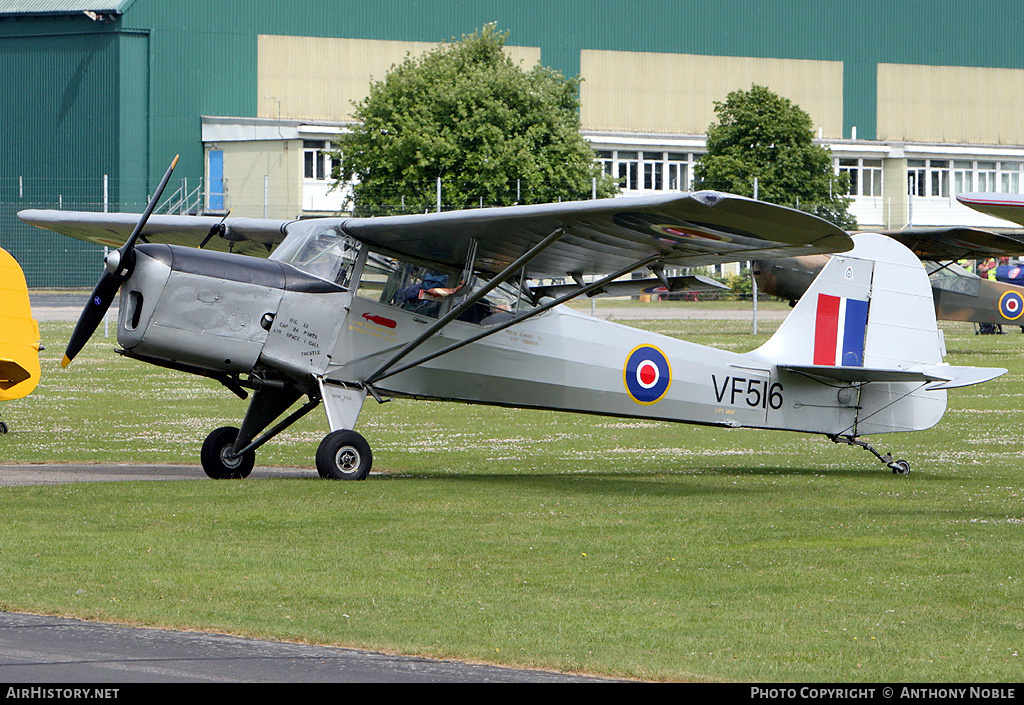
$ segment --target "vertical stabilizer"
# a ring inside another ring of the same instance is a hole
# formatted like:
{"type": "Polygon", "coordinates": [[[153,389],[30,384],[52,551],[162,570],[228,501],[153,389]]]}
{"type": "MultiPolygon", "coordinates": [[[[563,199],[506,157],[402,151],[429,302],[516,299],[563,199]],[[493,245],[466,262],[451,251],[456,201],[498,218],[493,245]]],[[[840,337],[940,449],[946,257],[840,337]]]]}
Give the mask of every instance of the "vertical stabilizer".
{"type": "Polygon", "coordinates": [[[773,337],[753,354],[767,361],[792,367],[857,368],[868,370],[918,370],[925,366],[941,365],[944,352],[941,334],[936,323],[930,283],[921,262],[909,249],[892,239],[879,234],[861,234],[853,237],[856,246],[850,252],[834,255],[805,293],[773,337]]]}

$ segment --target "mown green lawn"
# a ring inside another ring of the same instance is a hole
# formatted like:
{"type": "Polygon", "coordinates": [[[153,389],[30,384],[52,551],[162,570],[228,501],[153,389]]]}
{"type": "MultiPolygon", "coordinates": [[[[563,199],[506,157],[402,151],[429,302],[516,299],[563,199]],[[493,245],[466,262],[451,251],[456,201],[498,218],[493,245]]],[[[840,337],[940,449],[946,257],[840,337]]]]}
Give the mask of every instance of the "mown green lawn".
{"type": "MultiPolygon", "coordinates": [[[[309,467],[309,479],[94,483],[0,488],[0,608],[169,627],[198,629],[656,680],[850,682],[1019,682],[1024,644],[1021,470],[1023,335],[976,336],[968,324],[944,324],[950,363],[1007,367],[1011,372],[986,385],[951,391],[948,414],[934,430],[871,439],[913,465],[910,476],[894,476],[870,454],[820,438],[776,432],[706,428],[578,415],[408,401],[366,405],[358,427],[374,446],[376,475],[361,483],[321,481],[311,460],[327,425],[316,411],[259,452],[257,464],[309,467]]],[[[214,383],[136,363],[113,354],[114,340],[96,337],[67,371],[58,364],[71,324],[44,324],[44,379],[35,395],[0,408],[12,432],[0,438],[0,462],[12,463],[87,462],[195,463],[207,431],[240,418],[245,404],[214,383]]],[[[639,326],[734,350],[752,349],[776,326],[762,321],[759,337],[750,336],[750,322],[656,321],[639,326]]]]}

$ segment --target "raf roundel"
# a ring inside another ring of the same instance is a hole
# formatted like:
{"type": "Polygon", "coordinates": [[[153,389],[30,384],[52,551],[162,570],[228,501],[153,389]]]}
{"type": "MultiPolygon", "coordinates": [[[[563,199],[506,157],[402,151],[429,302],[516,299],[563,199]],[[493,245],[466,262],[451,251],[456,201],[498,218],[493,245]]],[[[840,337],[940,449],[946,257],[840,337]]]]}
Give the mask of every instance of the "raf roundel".
{"type": "Polygon", "coordinates": [[[653,346],[644,344],[634,348],[627,357],[623,373],[624,385],[631,398],[639,404],[649,405],[660,401],[666,394],[671,384],[671,368],[667,358],[661,350],[653,346]]]}
{"type": "Polygon", "coordinates": [[[1007,291],[1000,297],[999,304],[999,310],[1001,315],[1008,320],[1018,320],[1024,313],[1024,300],[1020,294],[1014,291],[1007,291]]]}

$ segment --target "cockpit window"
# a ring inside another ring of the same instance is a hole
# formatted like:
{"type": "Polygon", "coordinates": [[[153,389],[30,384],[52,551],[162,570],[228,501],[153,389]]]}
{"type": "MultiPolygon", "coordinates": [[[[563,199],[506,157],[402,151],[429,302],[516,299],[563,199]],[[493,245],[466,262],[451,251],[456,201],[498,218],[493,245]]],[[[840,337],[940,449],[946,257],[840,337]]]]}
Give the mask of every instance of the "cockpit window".
{"type": "Polygon", "coordinates": [[[307,222],[299,222],[288,225],[288,236],[269,258],[293,265],[299,269],[347,288],[350,286],[352,273],[359,250],[359,243],[335,227],[326,227],[313,221],[307,222]]]}
{"type": "MultiPolygon", "coordinates": [[[[412,312],[425,317],[438,318],[463,301],[486,283],[474,276],[469,286],[460,285],[460,274],[451,271],[447,272],[370,253],[363,269],[357,295],[412,312]]],[[[527,300],[518,296],[518,288],[506,281],[457,316],[457,320],[483,325],[491,325],[511,319],[517,308],[528,306],[527,300]]]]}
{"type": "Polygon", "coordinates": [[[925,263],[933,288],[976,297],[980,294],[981,278],[957,264],[953,263],[942,264],[930,261],[925,263]]]}

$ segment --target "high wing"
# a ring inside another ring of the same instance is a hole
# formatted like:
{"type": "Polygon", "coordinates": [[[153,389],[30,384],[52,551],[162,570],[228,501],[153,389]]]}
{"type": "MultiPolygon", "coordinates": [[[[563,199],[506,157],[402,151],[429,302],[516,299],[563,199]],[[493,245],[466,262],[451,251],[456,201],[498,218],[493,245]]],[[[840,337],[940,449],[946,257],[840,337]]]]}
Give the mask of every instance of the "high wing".
{"type": "MultiPolygon", "coordinates": [[[[1015,256],[1024,255],[1024,237],[998,233],[988,230],[970,227],[913,227],[900,230],[874,231],[896,240],[907,247],[923,260],[942,261],[953,261],[963,259],[986,259],[992,257],[1015,256]]],[[[1024,211],[1017,217],[1024,218],[1024,211]]]]}
{"type": "MultiPolygon", "coordinates": [[[[385,253],[461,270],[474,250],[473,267],[478,271],[497,274],[547,237],[559,234],[556,242],[532,259],[527,273],[532,279],[613,272],[646,257],[657,258],[663,266],[700,266],[753,259],[848,251],[853,246],[848,234],[818,217],[795,210],[724,193],[704,191],[647,197],[633,197],[369,218],[330,218],[306,221],[151,215],[140,237],[147,242],[184,245],[265,256],[282,240],[290,227],[335,227],[385,253]]],[[[75,238],[113,247],[123,244],[138,221],[139,215],[28,210],[18,213],[22,221],[75,238]]]]}
{"type": "MultiPolygon", "coordinates": [[[[667,277],[663,280],[656,278],[634,279],[613,281],[603,285],[598,289],[587,295],[592,298],[626,296],[638,294],[719,293],[731,290],[728,286],[706,276],[696,274],[674,277],[667,277]]],[[[579,289],[582,284],[545,285],[531,286],[529,289],[532,296],[537,299],[544,297],[557,297],[579,289]]]]}
{"type": "Polygon", "coordinates": [[[708,191],[657,196],[622,198],[347,220],[340,227],[354,238],[396,255],[461,268],[475,246],[474,268],[481,272],[500,273],[528,250],[550,236],[561,232],[561,238],[530,261],[527,275],[533,279],[607,273],[621,269],[645,257],[657,257],[664,266],[700,266],[751,259],[846,251],[853,246],[846,232],[817,217],[799,211],[738,196],[708,191]]]}
{"type": "Polygon", "coordinates": [[[955,196],[959,202],[977,211],[1018,224],[1024,225],[1024,196],[1011,194],[983,193],[965,193],[955,196]]]}
{"type": "MultiPolygon", "coordinates": [[[[205,249],[266,257],[285,236],[284,228],[290,221],[247,218],[224,218],[208,216],[173,215],[151,215],[139,238],[146,242],[197,247],[202,245],[205,249]]],[[[124,244],[140,220],[140,214],[126,213],[102,213],[48,210],[25,210],[18,213],[19,218],[27,223],[77,239],[117,249],[124,244]]]]}

